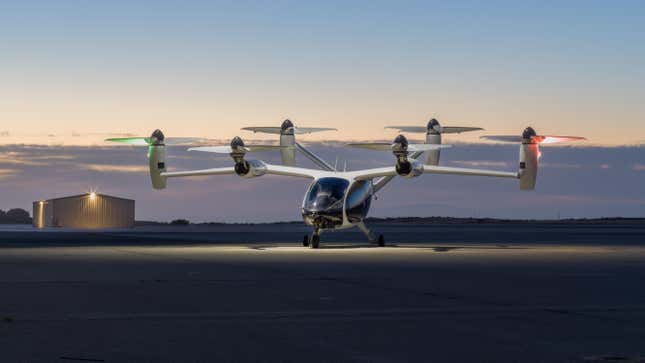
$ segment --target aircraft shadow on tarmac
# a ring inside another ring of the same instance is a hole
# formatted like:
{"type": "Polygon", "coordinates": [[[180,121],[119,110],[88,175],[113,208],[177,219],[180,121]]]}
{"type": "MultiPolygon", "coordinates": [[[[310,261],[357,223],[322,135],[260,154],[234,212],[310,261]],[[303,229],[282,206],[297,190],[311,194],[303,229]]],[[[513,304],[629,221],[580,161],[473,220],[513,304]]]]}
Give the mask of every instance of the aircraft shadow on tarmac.
{"type": "MultiPolygon", "coordinates": [[[[528,249],[528,247],[514,247],[506,245],[476,246],[431,246],[409,245],[402,245],[390,244],[385,247],[380,247],[369,244],[354,244],[350,245],[330,244],[322,245],[318,249],[325,250],[354,250],[379,248],[394,249],[407,249],[430,250],[434,252],[449,252],[463,249],[466,250],[488,250],[511,249],[528,249]]],[[[279,248],[288,246],[248,246],[249,249],[258,250],[266,250],[279,248]]],[[[307,247],[302,247],[302,249],[310,249],[307,247]]]]}

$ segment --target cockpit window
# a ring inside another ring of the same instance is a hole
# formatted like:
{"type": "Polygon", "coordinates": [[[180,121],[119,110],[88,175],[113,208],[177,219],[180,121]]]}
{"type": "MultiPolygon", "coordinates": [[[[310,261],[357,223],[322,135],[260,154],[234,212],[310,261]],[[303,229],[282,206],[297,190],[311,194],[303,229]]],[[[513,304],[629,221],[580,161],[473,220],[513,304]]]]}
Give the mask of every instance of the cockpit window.
{"type": "Polygon", "coordinates": [[[306,198],[304,208],[309,211],[319,211],[317,212],[329,211],[339,209],[342,211],[343,203],[345,192],[349,184],[348,180],[337,178],[322,178],[315,182],[309,190],[306,198]]]}

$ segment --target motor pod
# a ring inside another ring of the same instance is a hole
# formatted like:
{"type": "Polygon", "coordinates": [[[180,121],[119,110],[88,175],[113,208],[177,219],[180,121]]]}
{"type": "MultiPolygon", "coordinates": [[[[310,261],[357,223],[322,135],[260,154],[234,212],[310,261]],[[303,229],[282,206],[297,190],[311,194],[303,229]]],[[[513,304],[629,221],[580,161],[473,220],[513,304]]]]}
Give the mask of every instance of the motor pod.
{"type": "Polygon", "coordinates": [[[283,165],[290,166],[296,166],[296,153],[295,144],[296,142],[293,123],[287,118],[281,125],[280,140],[280,146],[285,147],[280,150],[282,162],[283,165]]]}
{"type": "Polygon", "coordinates": [[[267,168],[265,163],[259,160],[242,160],[236,163],[234,168],[237,175],[244,178],[253,178],[261,176],[266,174],[267,168]]]}
{"type": "Polygon", "coordinates": [[[522,143],[520,146],[520,152],[519,159],[520,163],[519,167],[520,185],[520,190],[532,190],[535,188],[537,175],[538,171],[540,152],[538,143],[535,140],[536,133],[534,129],[530,127],[527,127],[522,134],[522,143]]]}
{"type": "Polygon", "coordinates": [[[419,176],[423,174],[424,170],[423,163],[419,162],[415,160],[406,160],[401,161],[397,161],[395,168],[398,175],[407,178],[411,178],[419,176]]]}
{"type": "MultiPolygon", "coordinates": [[[[442,144],[442,128],[438,120],[434,118],[428,122],[427,127],[426,140],[426,144],[438,145],[442,144]]],[[[440,156],[440,150],[431,150],[426,152],[426,164],[435,166],[439,164],[440,156]]]]}
{"type": "Polygon", "coordinates": [[[166,156],[165,144],[164,143],[165,137],[161,130],[155,130],[151,136],[150,141],[148,154],[150,174],[151,182],[154,189],[162,189],[166,188],[166,178],[160,174],[166,171],[166,166],[165,162],[166,156]]]}

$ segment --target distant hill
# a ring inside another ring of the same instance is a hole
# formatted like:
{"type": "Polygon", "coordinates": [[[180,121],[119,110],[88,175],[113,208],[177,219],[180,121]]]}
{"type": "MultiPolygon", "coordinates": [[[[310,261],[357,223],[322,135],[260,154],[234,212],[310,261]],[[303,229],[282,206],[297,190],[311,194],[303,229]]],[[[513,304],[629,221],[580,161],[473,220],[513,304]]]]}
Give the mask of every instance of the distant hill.
{"type": "Polygon", "coordinates": [[[485,218],[467,218],[445,217],[393,217],[391,218],[368,218],[366,222],[369,223],[415,224],[423,225],[426,224],[535,224],[539,223],[560,224],[604,224],[629,223],[641,223],[645,224],[645,218],[630,218],[616,217],[594,218],[547,219],[507,219],[485,218]]]}
{"type": "MultiPolygon", "coordinates": [[[[507,219],[485,218],[471,218],[441,217],[435,216],[433,217],[402,217],[380,218],[368,218],[365,223],[380,224],[406,224],[417,225],[440,224],[541,224],[545,223],[552,224],[618,224],[622,223],[639,224],[645,224],[645,218],[631,218],[615,217],[595,218],[563,219],[549,220],[551,219],[507,219]]],[[[192,224],[193,225],[269,225],[292,224],[302,224],[302,221],[294,221],[255,223],[233,222],[229,223],[219,222],[197,223],[191,223],[184,219],[171,222],[137,221],[136,226],[169,225],[177,225],[180,220],[182,225],[192,224]]]]}
{"type": "Polygon", "coordinates": [[[16,209],[11,209],[7,211],[0,210],[0,224],[32,224],[32,219],[28,211],[18,208],[14,208],[16,209]]]}

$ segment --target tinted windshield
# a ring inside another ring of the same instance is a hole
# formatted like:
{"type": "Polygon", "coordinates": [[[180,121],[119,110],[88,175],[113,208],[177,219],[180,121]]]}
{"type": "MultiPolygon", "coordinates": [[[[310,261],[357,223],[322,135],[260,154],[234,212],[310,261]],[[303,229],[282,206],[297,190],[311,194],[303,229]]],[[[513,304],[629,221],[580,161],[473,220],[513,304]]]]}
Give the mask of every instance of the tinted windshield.
{"type": "Polygon", "coordinates": [[[372,190],[372,185],[370,181],[356,181],[351,187],[347,194],[346,203],[346,212],[349,221],[355,223],[360,221],[367,216],[371,202],[372,190]]]}
{"type": "Polygon", "coordinates": [[[345,192],[349,184],[347,180],[336,178],[321,178],[312,185],[307,194],[303,208],[309,211],[328,211],[338,209],[342,210],[345,192]]]}

